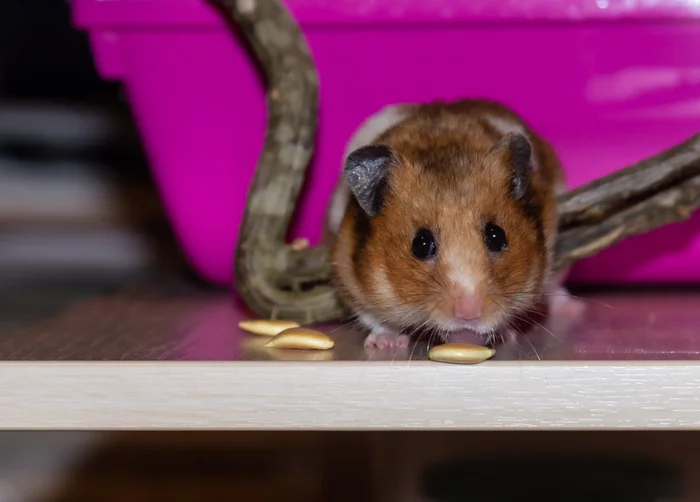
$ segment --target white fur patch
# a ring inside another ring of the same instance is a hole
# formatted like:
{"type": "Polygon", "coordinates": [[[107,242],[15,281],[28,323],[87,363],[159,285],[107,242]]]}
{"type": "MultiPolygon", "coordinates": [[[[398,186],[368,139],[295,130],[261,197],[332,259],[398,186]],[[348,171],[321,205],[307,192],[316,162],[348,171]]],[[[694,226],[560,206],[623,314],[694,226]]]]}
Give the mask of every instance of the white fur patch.
{"type": "Polygon", "coordinates": [[[466,293],[471,294],[475,292],[477,283],[473,275],[463,270],[457,270],[453,269],[449,276],[449,277],[453,284],[466,293]]]}
{"type": "Polygon", "coordinates": [[[554,188],[555,195],[561,195],[567,192],[569,190],[568,189],[565,182],[564,181],[560,181],[560,182],[555,183],[554,188]]]}
{"type": "Polygon", "coordinates": [[[357,317],[358,323],[368,330],[373,331],[379,331],[384,329],[381,323],[373,316],[369,314],[365,313],[359,313],[357,317]]]}
{"type": "MultiPolygon", "coordinates": [[[[491,115],[484,115],[484,119],[499,132],[504,135],[510,133],[518,133],[523,135],[529,139],[529,135],[522,124],[516,121],[491,115]]],[[[532,165],[534,169],[537,169],[538,163],[533,151],[532,165]]]]}
{"type": "Polygon", "coordinates": [[[458,255],[454,250],[445,254],[444,258],[447,266],[448,274],[447,276],[454,286],[468,294],[472,294],[476,291],[478,286],[476,276],[474,273],[465,266],[466,260],[458,255]]]}
{"type": "Polygon", "coordinates": [[[391,284],[387,275],[386,271],[383,267],[379,267],[376,273],[375,280],[375,285],[378,291],[377,291],[384,301],[389,302],[393,302],[396,296],[394,289],[391,284]]]}
{"type": "Polygon", "coordinates": [[[330,205],[327,216],[327,223],[329,231],[334,234],[338,234],[350,196],[350,191],[348,186],[344,182],[340,182],[336,188],[332,196],[330,205]]]}
{"type": "Polygon", "coordinates": [[[399,122],[405,119],[408,114],[407,105],[403,104],[397,104],[384,107],[376,113],[372,115],[360,125],[351,138],[346,147],[344,159],[353,151],[357,149],[372,143],[381,134],[399,122]]]}
{"type": "MultiPolygon", "coordinates": [[[[343,158],[343,162],[352,151],[370,144],[381,134],[408,116],[406,105],[398,104],[385,107],[364,121],[355,132],[348,143],[343,158]]],[[[328,229],[334,234],[338,233],[350,196],[350,190],[342,179],[332,196],[327,218],[328,229]]]]}
{"type": "Polygon", "coordinates": [[[511,132],[519,133],[528,136],[523,126],[519,123],[515,121],[495,116],[489,115],[485,115],[484,117],[487,121],[493,127],[499,132],[504,135],[511,132]]]}

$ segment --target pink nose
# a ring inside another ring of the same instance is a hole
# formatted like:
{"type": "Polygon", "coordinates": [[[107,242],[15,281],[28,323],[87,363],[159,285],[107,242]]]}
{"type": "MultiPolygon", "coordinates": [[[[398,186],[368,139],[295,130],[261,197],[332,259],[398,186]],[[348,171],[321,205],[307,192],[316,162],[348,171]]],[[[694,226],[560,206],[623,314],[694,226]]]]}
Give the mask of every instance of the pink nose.
{"type": "Polygon", "coordinates": [[[454,313],[455,317],[465,320],[471,320],[479,318],[482,314],[482,300],[478,296],[470,295],[465,295],[457,298],[454,304],[454,313]]]}

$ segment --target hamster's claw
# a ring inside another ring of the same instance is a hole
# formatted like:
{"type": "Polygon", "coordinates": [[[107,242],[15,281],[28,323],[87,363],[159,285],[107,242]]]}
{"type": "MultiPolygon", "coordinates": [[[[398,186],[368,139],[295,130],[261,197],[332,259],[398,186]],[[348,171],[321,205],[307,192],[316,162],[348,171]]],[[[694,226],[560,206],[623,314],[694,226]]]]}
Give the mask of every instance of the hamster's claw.
{"type": "Polygon", "coordinates": [[[384,330],[372,330],[365,340],[364,345],[365,348],[389,349],[400,348],[407,348],[409,344],[409,338],[407,335],[399,334],[384,330]]]}

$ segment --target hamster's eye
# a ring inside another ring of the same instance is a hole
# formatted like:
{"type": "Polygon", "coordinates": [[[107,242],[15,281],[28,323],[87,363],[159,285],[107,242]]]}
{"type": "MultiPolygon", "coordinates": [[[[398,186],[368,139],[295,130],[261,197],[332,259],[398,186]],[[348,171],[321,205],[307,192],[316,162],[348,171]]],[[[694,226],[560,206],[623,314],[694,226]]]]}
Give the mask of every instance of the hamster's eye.
{"type": "Polygon", "coordinates": [[[433,256],[436,252],[436,245],[434,237],[431,231],[427,229],[419,229],[414,238],[412,245],[412,251],[414,256],[419,259],[424,260],[433,256]]]}
{"type": "Polygon", "coordinates": [[[495,253],[503,251],[508,245],[508,243],[505,232],[501,227],[492,223],[488,223],[484,228],[484,234],[486,246],[490,252],[495,252],[495,253]]]}

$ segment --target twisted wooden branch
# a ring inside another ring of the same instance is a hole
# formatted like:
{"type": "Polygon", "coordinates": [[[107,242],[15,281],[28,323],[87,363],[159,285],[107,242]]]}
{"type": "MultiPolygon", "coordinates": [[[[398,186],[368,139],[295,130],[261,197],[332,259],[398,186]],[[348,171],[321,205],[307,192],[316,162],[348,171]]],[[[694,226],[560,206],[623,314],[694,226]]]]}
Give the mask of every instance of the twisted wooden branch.
{"type": "Polygon", "coordinates": [[[591,256],[633,235],[644,233],[664,225],[685,220],[700,206],[700,134],[655,156],[587,184],[563,195],[558,201],[559,227],[555,267],[561,268],[581,259],[591,256]]]}
{"type": "Polygon", "coordinates": [[[216,4],[232,16],[264,70],[267,81],[267,98],[268,120],[264,148],[248,193],[247,207],[240,230],[235,258],[235,287],[246,302],[258,315],[275,318],[290,318],[305,322],[338,318],[342,311],[328,279],[330,271],[323,249],[296,251],[285,244],[287,229],[304,180],[306,169],[312,154],[316,135],[318,111],[318,77],[307,43],[299,27],[279,0],[215,0],[216,4]]]}
{"type": "MultiPolygon", "coordinates": [[[[233,17],[262,65],[268,80],[267,102],[268,122],[264,148],[251,186],[235,257],[235,286],[241,296],[256,314],[263,317],[291,319],[306,323],[339,319],[344,311],[331,285],[327,250],[323,247],[295,250],[285,244],[286,232],[297,201],[313,149],[317,128],[318,81],[314,63],[302,32],[280,0],[213,0],[233,17]]],[[[564,195],[559,199],[560,231],[556,255],[556,268],[562,268],[580,259],[591,256],[629,236],[646,232],[663,225],[687,219],[700,205],[700,135],[637,164],[595,181],[564,195]]]]}

